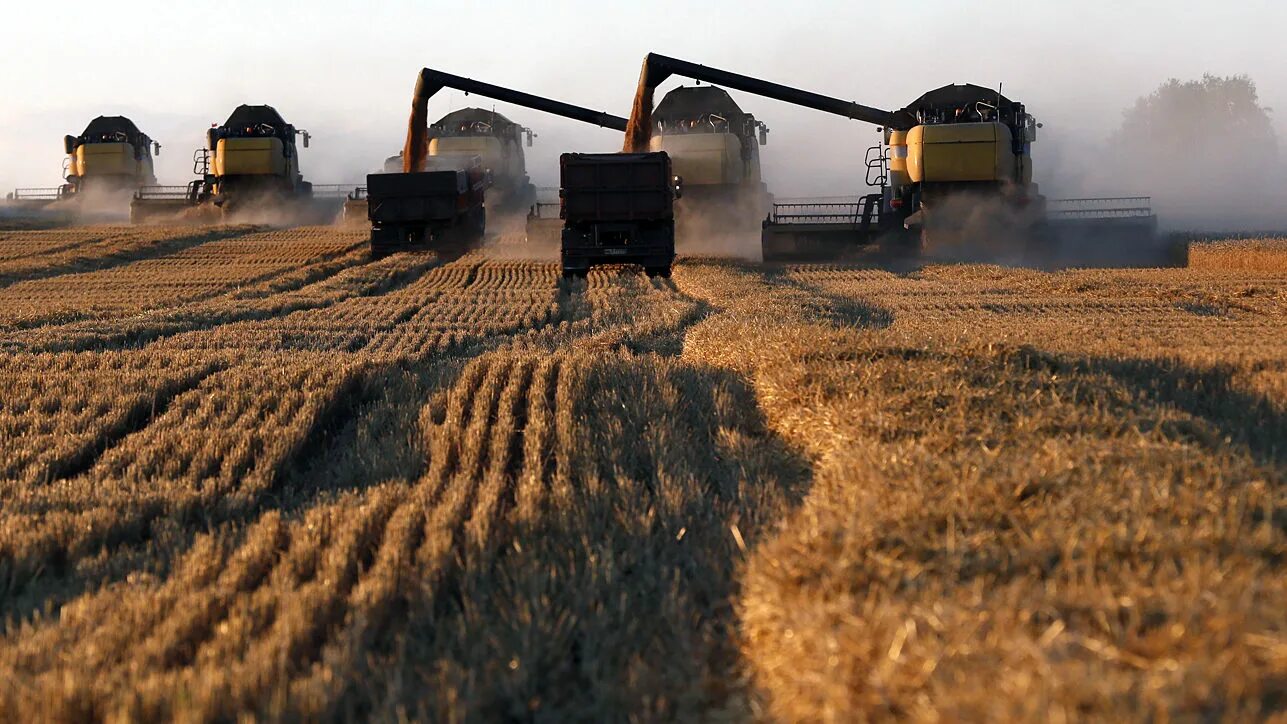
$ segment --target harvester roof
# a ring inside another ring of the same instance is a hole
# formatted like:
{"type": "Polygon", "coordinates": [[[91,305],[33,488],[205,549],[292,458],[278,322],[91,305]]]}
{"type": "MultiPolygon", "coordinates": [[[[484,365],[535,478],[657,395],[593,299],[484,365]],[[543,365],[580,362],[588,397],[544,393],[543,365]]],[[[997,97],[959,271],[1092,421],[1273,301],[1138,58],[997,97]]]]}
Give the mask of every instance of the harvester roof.
{"type": "Polygon", "coordinates": [[[513,123],[507,117],[497,111],[478,108],[465,108],[448,113],[439,120],[436,124],[442,124],[481,121],[497,124],[504,124],[513,123]]]}
{"type": "Polygon", "coordinates": [[[432,128],[440,134],[448,134],[459,133],[463,129],[468,129],[466,132],[472,135],[483,132],[473,124],[486,124],[490,129],[487,133],[492,134],[507,132],[517,125],[505,116],[492,110],[477,108],[465,108],[447,114],[433,124],[432,128]]]}
{"type": "Polygon", "coordinates": [[[287,123],[273,107],[266,105],[239,105],[228,118],[224,125],[228,127],[241,126],[248,126],[260,124],[267,124],[283,128],[287,123]]]}
{"type": "Polygon", "coordinates": [[[92,120],[82,133],[82,137],[99,136],[117,133],[125,133],[132,143],[143,134],[131,120],[123,116],[99,116],[92,120]]]}
{"type": "Polygon", "coordinates": [[[713,113],[726,119],[736,128],[742,127],[746,115],[738,105],[726,91],[719,87],[707,86],[681,86],[670,91],[657,105],[652,115],[654,121],[665,124],[697,118],[713,113]]]}
{"type": "Polygon", "coordinates": [[[903,110],[913,115],[920,111],[934,111],[957,108],[981,101],[995,106],[1000,98],[1000,108],[1008,108],[1011,104],[1007,98],[999,95],[998,90],[971,84],[949,85],[925,93],[903,110]]]}

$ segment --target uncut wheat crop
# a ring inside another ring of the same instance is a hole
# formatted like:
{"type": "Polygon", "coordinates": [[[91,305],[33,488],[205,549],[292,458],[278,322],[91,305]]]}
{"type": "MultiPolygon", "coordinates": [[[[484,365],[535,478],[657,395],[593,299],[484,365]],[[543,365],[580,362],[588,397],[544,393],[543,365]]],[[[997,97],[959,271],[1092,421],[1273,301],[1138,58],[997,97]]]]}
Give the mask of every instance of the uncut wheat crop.
{"type": "Polygon", "coordinates": [[[555,263],[486,248],[455,259],[401,253],[373,262],[362,228],[94,227],[0,232],[0,721],[78,721],[286,719],[578,720],[661,719],[867,720],[1254,719],[1283,714],[1287,671],[1287,240],[1198,243],[1187,268],[1043,271],[976,264],[926,265],[897,271],[839,264],[768,267],[714,258],[682,258],[668,281],[619,267],[564,281],[555,263]]]}

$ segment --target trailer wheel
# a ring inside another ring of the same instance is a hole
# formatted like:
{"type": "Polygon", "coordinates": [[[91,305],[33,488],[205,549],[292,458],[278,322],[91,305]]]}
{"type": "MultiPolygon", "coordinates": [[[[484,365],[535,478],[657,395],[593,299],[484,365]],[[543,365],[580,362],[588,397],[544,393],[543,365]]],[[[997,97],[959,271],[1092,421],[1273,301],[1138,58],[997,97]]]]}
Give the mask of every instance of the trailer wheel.
{"type": "Polygon", "coordinates": [[[646,274],[650,277],[671,278],[672,267],[668,265],[663,267],[646,267],[645,270],[646,274]]]}

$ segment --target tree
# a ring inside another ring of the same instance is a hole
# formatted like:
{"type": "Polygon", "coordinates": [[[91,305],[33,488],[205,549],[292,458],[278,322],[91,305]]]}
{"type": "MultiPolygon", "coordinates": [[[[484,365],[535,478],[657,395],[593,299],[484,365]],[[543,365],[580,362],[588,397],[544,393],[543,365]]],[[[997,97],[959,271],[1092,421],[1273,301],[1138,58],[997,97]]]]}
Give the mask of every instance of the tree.
{"type": "Polygon", "coordinates": [[[1278,143],[1270,115],[1271,110],[1260,105],[1255,84],[1247,75],[1220,77],[1208,74],[1195,81],[1168,80],[1124,112],[1122,126],[1111,136],[1112,161],[1108,165],[1125,181],[1149,194],[1171,213],[1194,214],[1211,219],[1213,212],[1249,213],[1267,202],[1282,178],[1278,160],[1278,143]]]}

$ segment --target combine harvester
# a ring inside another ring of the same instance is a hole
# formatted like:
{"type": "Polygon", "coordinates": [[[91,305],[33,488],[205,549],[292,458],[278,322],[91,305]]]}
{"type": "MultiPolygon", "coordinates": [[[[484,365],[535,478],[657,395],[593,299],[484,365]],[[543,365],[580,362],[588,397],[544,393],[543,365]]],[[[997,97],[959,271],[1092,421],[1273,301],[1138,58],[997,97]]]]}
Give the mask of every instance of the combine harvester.
{"type": "Polygon", "coordinates": [[[236,108],[223,125],[208,130],[206,146],[195,151],[193,172],[200,177],[184,186],[144,186],[137,191],[131,205],[131,221],[141,223],[167,217],[211,221],[237,215],[267,215],[294,223],[328,223],[334,219],[342,206],[348,186],[337,185],[318,187],[304,180],[300,170],[298,136],[304,149],[309,147],[310,133],[287,123],[275,109],[266,105],[241,105],[236,108]]]}
{"type": "Polygon", "coordinates": [[[991,246],[1004,236],[1015,237],[1023,262],[1057,265],[1104,258],[1116,265],[1182,263],[1185,251],[1157,238],[1157,223],[1146,199],[1099,199],[1047,202],[1033,182],[1030,150],[1040,126],[1021,103],[1009,101],[1001,92],[972,85],[947,86],[925,94],[901,111],[887,111],[652,53],[644,60],[624,150],[634,152],[656,148],[654,115],[653,96],[657,87],[671,76],[683,76],[877,125],[884,132],[884,143],[868,150],[865,183],[881,190],[855,199],[775,203],[763,222],[762,251],[765,261],[836,259],[864,246],[879,245],[897,254],[915,253],[923,247],[969,256],[974,245],[991,246]]]}
{"type": "Polygon", "coordinates": [[[92,120],[79,136],[65,135],[63,173],[66,183],[59,187],[41,188],[19,188],[6,196],[6,205],[23,210],[59,210],[77,212],[91,210],[84,208],[87,200],[107,212],[117,205],[123,213],[130,196],[140,187],[156,183],[153,168],[153,156],[160,153],[160,145],[141,132],[130,119],[122,116],[101,116],[92,120]]]}

